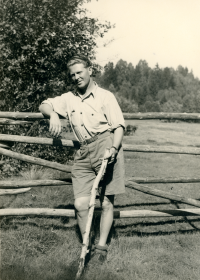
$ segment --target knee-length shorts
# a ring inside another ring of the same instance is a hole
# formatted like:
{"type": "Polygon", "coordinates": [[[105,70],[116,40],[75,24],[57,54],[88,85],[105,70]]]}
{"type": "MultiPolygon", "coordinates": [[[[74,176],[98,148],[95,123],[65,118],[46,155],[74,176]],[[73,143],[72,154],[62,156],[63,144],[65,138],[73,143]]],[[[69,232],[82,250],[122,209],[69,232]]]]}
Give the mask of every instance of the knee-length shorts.
{"type": "MultiPolygon", "coordinates": [[[[76,153],[74,160],[74,164],[72,168],[72,181],[73,185],[74,197],[75,198],[90,196],[92,187],[97,174],[101,166],[103,156],[106,148],[111,148],[113,141],[113,133],[108,131],[99,135],[97,140],[89,144],[81,145],[80,149],[76,153]]],[[[118,153],[114,163],[108,165],[103,179],[100,184],[101,188],[104,188],[104,195],[112,195],[124,193],[125,191],[124,172],[125,174],[124,165],[124,161],[123,150],[121,146],[118,153]]]]}

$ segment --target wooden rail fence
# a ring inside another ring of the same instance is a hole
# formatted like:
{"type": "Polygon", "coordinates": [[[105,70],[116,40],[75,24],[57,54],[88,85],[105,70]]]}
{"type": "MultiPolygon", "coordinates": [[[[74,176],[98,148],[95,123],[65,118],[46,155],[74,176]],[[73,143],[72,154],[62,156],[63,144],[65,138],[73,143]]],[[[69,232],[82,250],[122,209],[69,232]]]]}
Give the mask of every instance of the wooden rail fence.
{"type": "MultiPolygon", "coordinates": [[[[11,145],[14,142],[45,145],[53,145],[57,142],[50,138],[33,137],[0,134],[0,154],[9,157],[35,164],[66,172],[66,177],[61,180],[47,180],[11,181],[0,181],[0,195],[21,193],[29,191],[32,187],[45,186],[66,186],[71,185],[71,166],[45,160],[10,151],[11,145]]],[[[198,207],[200,207],[200,201],[192,198],[188,198],[157,190],[146,186],[142,186],[141,184],[172,183],[189,183],[200,182],[200,178],[187,178],[183,177],[177,178],[137,178],[131,177],[126,182],[126,187],[128,187],[149,194],[191,205],[198,207]]],[[[114,216],[115,218],[144,217],[163,217],[200,215],[200,209],[178,209],[176,210],[159,210],[161,211],[142,210],[115,211],[114,216]]],[[[144,145],[131,145],[123,144],[124,151],[137,152],[166,153],[200,155],[200,148],[194,148],[185,147],[163,146],[163,147],[144,145]]],[[[41,208],[37,209],[29,209],[23,208],[21,209],[0,209],[0,216],[31,215],[41,216],[42,215],[75,217],[74,210],[58,209],[45,209],[41,208]]],[[[35,121],[45,119],[45,117],[40,113],[3,112],[0,112],[0,125],[20,125],[31,124],[35,121]]],[[[186,120],[200,120],[200,114],[196,113],[187,114],[185,113],[136,113],[132,114],[126,113],[124,115],[125,119],[136,119],[140,120],[155,119],[186,120]]],[[[58,144],[67,147],[75,149],[79,148],[79,143],[75,141],[63,139],[58,144]]]]}

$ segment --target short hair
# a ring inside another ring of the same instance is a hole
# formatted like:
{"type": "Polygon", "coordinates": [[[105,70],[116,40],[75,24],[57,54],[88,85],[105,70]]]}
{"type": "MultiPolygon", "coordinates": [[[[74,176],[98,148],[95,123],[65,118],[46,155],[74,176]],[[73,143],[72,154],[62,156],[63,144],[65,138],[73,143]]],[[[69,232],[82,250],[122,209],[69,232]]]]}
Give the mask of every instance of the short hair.
{"type": "Polygon", "coordinates": [[[72,56],[67,63],[67,67],[69,68],[69,67],[74,65],[77,64],[82,63],[85,67],[89,67],[93,65],[92,64],[88,57],[83,55],[74,55],[76,56],[72,56]]]}

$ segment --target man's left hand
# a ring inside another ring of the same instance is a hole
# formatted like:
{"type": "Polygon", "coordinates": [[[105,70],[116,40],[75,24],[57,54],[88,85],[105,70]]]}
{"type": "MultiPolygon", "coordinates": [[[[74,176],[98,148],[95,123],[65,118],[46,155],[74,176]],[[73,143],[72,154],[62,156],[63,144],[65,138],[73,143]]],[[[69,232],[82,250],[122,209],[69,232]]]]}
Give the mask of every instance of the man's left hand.
{"type": "Polygon", "coordinates": [[[118,151],[113,147],[112,146],[109,150],[109,155],[104,159],[108,159],[108,164],[110,164],[114,162],[116,157],[118,153],[118,151]]]}

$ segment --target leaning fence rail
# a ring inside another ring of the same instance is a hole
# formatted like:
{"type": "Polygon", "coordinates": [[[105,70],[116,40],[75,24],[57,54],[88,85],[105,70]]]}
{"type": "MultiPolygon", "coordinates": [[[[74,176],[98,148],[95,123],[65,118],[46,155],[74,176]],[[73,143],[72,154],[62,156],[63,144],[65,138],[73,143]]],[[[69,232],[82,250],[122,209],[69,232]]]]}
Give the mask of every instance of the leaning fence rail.
{"type": "Polygon", "coordinates": [[[0,154],[23,161],[38,165],[47,167],[61,171],[66,172],[71,172],[71,166],[49,161],[42,159],[31,156],[26,155],[11,151],[5,150],[7,149],[0,148],[0,154]]]}

